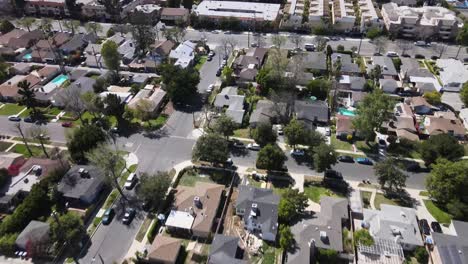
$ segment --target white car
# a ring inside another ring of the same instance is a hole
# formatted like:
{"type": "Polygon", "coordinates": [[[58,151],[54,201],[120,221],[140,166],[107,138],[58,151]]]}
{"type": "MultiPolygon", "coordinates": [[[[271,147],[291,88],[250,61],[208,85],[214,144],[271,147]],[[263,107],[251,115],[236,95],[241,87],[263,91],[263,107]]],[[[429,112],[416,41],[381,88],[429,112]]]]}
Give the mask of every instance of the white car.
{"type": "Polygon", "coordinates": [[[278,124],[276,125],[274,125],[274,129],[275,129],[278,135],[282,135],[284,134],[283,127],[282,125],[278,124]]]}
{"type": "Polygon", "coordinates": [[[386,57],[398,57],[398,53],[397,53],[393,51],[388,51],[386,55],[388,56],[386,57]]]}
{"type": "Polygon", "coordinates": [[[327,136],[331,136],[331,132],[329,127],[326,127],[325,130],[325,135],[327,136]]]}
{"type": "Polygon", "coordinates": [[[303,156],[305,155],[305,151],[301,149],[294,149],[290,151],[290,154],[293,156],[303,156]]]}
{"type": "Polygon", "coordinates": [[[414,45],[417,46],[425,47],[429,47],[432,45],[429,43],[424,42],[426,41],[418,41],[414,42],[414,45]]]}
{"type": "Polygon", "coordinates": [[[261,149],[260,145],[259,145],[256,143],[249,143],[247,146],[248,149],[252,150],[257,151],[261,149]]]}
{"type": "Polygon", "coordinates": [[[210,84],[207,89],[206,91],[209,93],[211,93],[212,92],[214,88],[214,84],[210,84]]]}

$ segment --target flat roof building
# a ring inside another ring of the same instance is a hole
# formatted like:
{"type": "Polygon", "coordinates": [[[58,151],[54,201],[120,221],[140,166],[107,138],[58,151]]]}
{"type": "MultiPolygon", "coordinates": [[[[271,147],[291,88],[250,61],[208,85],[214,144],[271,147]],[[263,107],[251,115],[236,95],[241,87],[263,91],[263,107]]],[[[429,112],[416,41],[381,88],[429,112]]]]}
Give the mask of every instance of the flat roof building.
{"type": "Polygon", "coordinates": [[[194,11],[198,16],[211,18],[213,19],[228,18],[233,17],[238,19],[243,22],[256,20],[257,22],[266,21],[276,21],[278,17],[280,9],[280,4],[257,3],[249,2],[225,1],[203,1],[198,5],[194,11]]]}

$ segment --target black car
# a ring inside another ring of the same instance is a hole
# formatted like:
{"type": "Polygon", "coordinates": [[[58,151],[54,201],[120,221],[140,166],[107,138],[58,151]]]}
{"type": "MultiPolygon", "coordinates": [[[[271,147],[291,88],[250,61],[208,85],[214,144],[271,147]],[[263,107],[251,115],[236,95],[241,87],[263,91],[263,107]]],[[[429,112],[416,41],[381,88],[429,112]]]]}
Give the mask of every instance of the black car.
{"type": "Polygon", "coordinates": [[[112,220],[115,214],[115,212],[113,208],[110,208],[106,210],[103,216],[102,220],[102,224],[106,225],[110,224],[110,223],[112,220]]]}
{"type": "Polygon", "coordinates": [[[431,230],[427,220],[425,219],[420,219],[419,222],[420,228],[423,234],[426,235],[430,235],[430,230],[431,230]]]}
{"type": "Polygon", "coordinates": [[[433,231],[433,232],[442,233],[442,229],[439,223],[437,222],[431,222],[431,227],[433,231]]]}
{"type": "Polygon", "coordinates": [[[222,70],[223,69],[218,69],[216,73],[217,78],[218,77],[221,76],[222,70]]]}
{"type": "Polygon", "coordinates": [[[122,221],[124,224],[129,225],[132,221],[136,214],[136,210],[133,208],[127,208],[126,210],[123,218],[122,221]]]}
{"type": "Polygon", "coordinates": [[[27,123],[32,123],[36,121],[31,117],[29,116],[27,117],[26,117],[22,120],[27,123]]]}
{"type": "Polygon", "coordinates": [[[354,158],[350,156],[346,156],[347,155],[343,156],[339,156],[338,158],[338,161],[342,162],[353,163],[354,163],[354,158]]]}
{"type": "Polygon", "coordinates": [[[411,163],[406,166],[406,170],[410,172],[417,172],[421,170],[421,166],[417,162],[413,162],[411,163]]]}
{"type": "Polygon", "coordinates": [[[340,172],[330,169],[329,169],[325,171],[324,176],[326,178],[337,179],[342,180],[343,178],[342,174],[340,172]]]}

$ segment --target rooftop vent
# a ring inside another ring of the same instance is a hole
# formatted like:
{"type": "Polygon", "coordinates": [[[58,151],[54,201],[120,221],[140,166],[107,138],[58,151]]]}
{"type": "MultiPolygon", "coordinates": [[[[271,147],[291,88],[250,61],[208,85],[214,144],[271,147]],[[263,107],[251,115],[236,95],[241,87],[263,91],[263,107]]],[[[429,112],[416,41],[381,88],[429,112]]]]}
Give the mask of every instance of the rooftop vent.
{"type": "Polygon", "coordinates": [[[202,208],[202,204],[201,200],[199,196],[195,196],[194,199],[194,205],[198,208],[202,208]]]}

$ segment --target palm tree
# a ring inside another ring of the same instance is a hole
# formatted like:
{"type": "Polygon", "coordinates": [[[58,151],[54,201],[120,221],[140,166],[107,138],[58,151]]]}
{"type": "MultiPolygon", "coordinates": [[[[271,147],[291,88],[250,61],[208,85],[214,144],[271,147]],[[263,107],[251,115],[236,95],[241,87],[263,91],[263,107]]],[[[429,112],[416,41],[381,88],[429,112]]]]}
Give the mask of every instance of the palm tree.
{"type": "Polygon", "coordinates": [[[78,31],[78,27],[81,25],[80,21],[76,20],[71,20],[67,21],[63,21],[63,26],[70,31],[71,31],[72,35],[73,35],[78,31]]]}
{"type": "Polygon", "coordinates": [[[31,26],[35,24],[36,22],[37,21],[33,18],[29,17],[25,17],[25,18],[20,19],[18,22],[19,25],[27,28],[28,31],[31,31],[31,26]]]}
{"type": "Polygon", "coordinates": [[[42,18],[40,22],[39,28],[48,35],[50,35],[52,32],[52,20],[49,18],[42,18]]]}
{"type": "Polygon", "coordinates": [[[101,24],[94,22],[88,22],[90,23],[86,23],[85,26],[86,30],[89,31],[93,32],[97,37],[98,33],[102,32],[102,28],[101,24]]]}
{"type": "Polygon", "coordinates": [[[34,116],[37,112],[35,107],[37,103],[34,90],[30,87],[30,83],[25,80],[18,83],[19,90],[18,93],[21,97],[20,102],[25,105],[26,105],[27,109],[32,109],[32,112],[34,116]]]}

